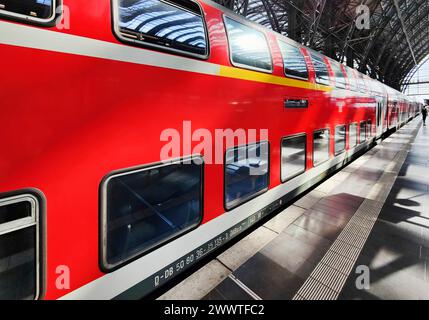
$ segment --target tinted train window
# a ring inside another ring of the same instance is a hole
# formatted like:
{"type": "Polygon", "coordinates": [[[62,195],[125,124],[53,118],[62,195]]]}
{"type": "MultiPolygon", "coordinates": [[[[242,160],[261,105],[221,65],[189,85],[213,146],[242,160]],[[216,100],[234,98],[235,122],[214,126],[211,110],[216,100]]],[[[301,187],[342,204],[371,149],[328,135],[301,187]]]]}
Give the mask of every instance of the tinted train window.
{"type": "Polygon", "coordinates": [[[37,199],[30,195],[24,195],[0,199],[0,300],[26,300],[37,299],[39,294],[39,270],[38,257],[39,253],[38,244],[38,221],[39,207],[37,199]]]}
{"type": "Polygon", "coordinates": [[[114,174],[104,180],[102,188],[102,209],[103,265],[106,270],[110,270],[127,261],[146,252],[199,225],[202,219],[202,201],[203,167],[202,158],[194,158],[194,161],[180,161],[114,174]]]}
{"type": "Polygon", "coordinates": [[[357,82],[359,90],[360,91],[364,93],[366,92],[366,86],[364,78],[362,74],[358,72],[357,71],[358,78],[357,82]]]}
{"type": "Polygon", "coordinates": [[[316,82],[320,84],[326,85],[330,85],[330,79],[328,69],[322,55],[311,52],[311,57],[315,71],[316,75],[316,82]]]}
{"type": "Polygon", "coordinates": [[[363,143],[366,139],[366,122],[361,122],[360,125],[360,143],[363,143]]]}
{"type": "Polygon", "coordinates": [[[282,160],[281,165],[281,176],[282,182],[286,182],[286,181],[291,179],[302,173],[306,171],[306,135],[300,135],[298,136],[288,137],[283,139],[282,141],[281,156],[282,160]]]}
{"type": "Polygon", "coordinates": [[[356,79],[353,70],[350,68],[346,68],[347,75],[348,81],[350,88],[350,90],[354,91],[358,91],[356,79]]]}
{"type": "Polygon", "coordinates": [[[263,142],[256,144],[247,146],[243,146],[227,150],[225,158],[225,206],[227,210],[234,208],[247,201],[264,192],[268,189],[269,179],[269,146],[268,142],[263,142]]]}
{"type": "Polygon", "coordinates": [[[264,71],[272,71],[272,64],[270,50],[265,35],[261,32],[245,25],[225,16],[225,23],[228,36],[231,60],[233,65],[240,67],[249,68],[264,71]]]}
{"type": "Polygon", "coordinates": [[[17,17],[28,17],[33,20],[46,21],[52,20],[55,16],[55,6],[56,0],[0,0],[0,14],[17,17]]]}
{"type": "Polygon", "coordinates": [[[306,62],[302,53],[299,48],[281,41],[279,43],[284,63],[284,67],[285,75],[291,77],[295,77],[307,80],[308,78],[308,72],[306,62]]]}
{"type": "Polygon", "coordinates": [[[346,126],[344,125],[340,126],[337,126],[335,129],[335,154],[337,155],[344,151],[345,151],[346,145],[346,126]]]}
{"type": "Polygon", "coordinates": [[[372,124],[371,120],[368,120],[367,123],[367,137],[370,138],[372,137],[372,124]]]}
{"type": "Polygon", "coordinates": [[[314,131],[313,140],[313,165],[316,166],[328,160],[330,156],[330,130],[328,129],[323,129],[315,132],[314,131]]]}
{"type": "Polygon", "coordinates": [[[332,61],[331,64],[332,68],[334,72],[335,76],[336,87],[339,88],[343,88],[343,90],[346,86],[346,83],[344,74],[339,63],[332,61]]]}
{"type": "Polygon", "coordinates": [[[120,34],[127,39],[133,42],[158,48],[191,54],[200,57],[206,57],[208,54],[208,46],[204,20],[200,7],[195,2],[188,0],[173,0],[169,1],[153,0],[116,0],[118,8],[118,26],[120,34]]]}
{"type": "Polygon", "coordinates": [[[350,148],[352,148],[356,146],[358,142],[357,139],[358,138],[357,131],[357,124],[355,123],[351,123],[349,127],[349,144],[350,148]]]}

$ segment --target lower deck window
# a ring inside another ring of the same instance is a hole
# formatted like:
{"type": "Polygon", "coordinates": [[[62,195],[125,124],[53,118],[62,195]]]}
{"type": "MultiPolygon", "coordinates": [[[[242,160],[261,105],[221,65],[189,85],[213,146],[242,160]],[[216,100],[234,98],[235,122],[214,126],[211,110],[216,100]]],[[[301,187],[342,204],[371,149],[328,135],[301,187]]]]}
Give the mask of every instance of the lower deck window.
{"type": "Polygon", "coordinates": [[[358,136],[357,133],[357,124],[355,123],[351,123],[349,127],[349,144],[350,148],[352,148],[356,146],[358,142],[357,141],[358,136]]]}
{"type": "Polygon", "coordinates": [[[344,151],[345,151],[346,145],[346,126],[344,125],[340,125],[342,126],[337,126],[335,130],[335,154],[337,155],[344,151]]]}
{"type": "Polygon", "coordinates": [[[368,120],[367,123],[367,137],[370,138],[372,137],[372,124],[371,120],[368,120]]]}
{"type": "Polygon", "coordinates": [[[366,141],[366,122],[362,121],[360,124],[360,143],[362,143],[366,141]]]}
{"type": "Polygon", "coordinates": [[[328,129],[324,129],[316,131],[315,130],[313,137],[313,166],[317,166],[326,161],[329,160],[330,154],[330,130],[328,129]]]}
{"type": "Polygon", "coordinates": [[[55,12],[56,0],[0,0],[0,14],[13,17],[20,18],[27,18],[31,20],[46,21],[52,20],[55,16],[55,12]]]}
{"type": "Polygon", "coordinates": [[[225,206],[227,210],[234,208],[247,201],[268,190],[269,180],[269,145],[267,141],[247,146],[242,146],[232,149],[226,150],[225,169],[225,206]]]}
{"type": "Polygon", "coordinates": [[[197,157],[189,161],[180,160],[166,164],[160,164],[148,167],[121,172],[110,175],[102,184],[102,233],[103,241],[102,262],[105,269],[109,271],[179,236],[199,225],[203,216],[202,202],[203,170],[202,158],[197,157]]]}
{"type": "Polygon", "coordinates": [[[37,299],[39,295],[39,246],[38,226],[39,207],[38,200],[33,196],[29,194],[0,199],[0,300],[28,300],[37,299]]]}
{"type": "Polygon", "coordinates": [[[285,138],[282,140],[281,153],[281,176],[282,182],[286,182],[286,181],[291,179],[302,173],[306,171],[306,135],[305,134],[285,138]]]}

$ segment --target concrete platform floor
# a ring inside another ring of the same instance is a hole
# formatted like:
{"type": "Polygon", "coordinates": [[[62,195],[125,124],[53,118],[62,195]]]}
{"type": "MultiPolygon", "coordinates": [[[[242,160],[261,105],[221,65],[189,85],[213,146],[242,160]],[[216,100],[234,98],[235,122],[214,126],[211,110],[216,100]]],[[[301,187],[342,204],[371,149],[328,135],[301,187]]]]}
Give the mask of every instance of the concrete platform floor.
{"type": "Polygon", "coordinates": [[[348,166],[330,178],[261,227],[233,246],[159,298],[163,300],[177,299],[238,300],[276,299],[280,300],[385,299],[429,299],[429,133],[427,128],[421,126],[421,121],[418,117],[348,166]]]}

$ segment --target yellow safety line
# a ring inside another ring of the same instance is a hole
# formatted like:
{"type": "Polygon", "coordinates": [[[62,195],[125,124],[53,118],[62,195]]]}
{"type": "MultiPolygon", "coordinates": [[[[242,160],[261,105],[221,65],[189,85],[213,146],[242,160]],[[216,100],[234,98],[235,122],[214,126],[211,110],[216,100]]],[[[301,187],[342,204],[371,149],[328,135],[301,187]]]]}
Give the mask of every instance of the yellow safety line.
{"type": "Polygon", "coordinates": [[[276,76],[270,74],[248,70],[232,67],[224,66],[220,66],[220,76],[225,77],[244,80],[252,81],[256,82],[273,84],[278,85],[299,88],[313,90],[323,91],[328,92],[332,91],[332,87],[316,84],[311,83],[304,81],[276,76]]]}

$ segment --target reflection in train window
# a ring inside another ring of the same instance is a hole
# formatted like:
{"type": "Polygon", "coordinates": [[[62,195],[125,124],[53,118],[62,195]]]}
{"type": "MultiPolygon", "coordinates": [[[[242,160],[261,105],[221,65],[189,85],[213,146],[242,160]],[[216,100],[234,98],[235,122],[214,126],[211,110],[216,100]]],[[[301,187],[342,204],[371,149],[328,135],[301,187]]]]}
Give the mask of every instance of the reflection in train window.
{"type": "Polygon", "coordinates": [[[330,85],[330,79],[328,69],[324,60],[323,56],[317,53],[311,52],[311,57],[315,71],[316,75],[316,82],[320,84],[326,85],[330,85]]]}
{"type": "Polygon", "coordinates": [[[353,69],[347,67],[345,68],[346,70],[347,76],[350,90],[354,91],[358,91],[357,83],[356,80],[353,69]]]}
{"type": "Polygon", "coordinates": [[[344,74],[339,63],[335,61],[332,61],[331,64],[332,68],[334,72],[335,76],[336,87],[344,89],[346,86],[346,82],[344,74]]]}
{"type": "Polygon", "coordinates": [[[357,71],[354,73],[357,74],[357,81],[358,87],[360,92],[366,93],[366,87],[365,80],[363,74],[357,71]]]}
{"type": "Polygon", "coordinates": [[[367,122],[367,138],[371,138],[373,134],[372,126],[372,122],[373,121],[369,120],[367,122]]]}
{"type": "Polygon", "coordinates": [[[360,122],[360,143],[364,143],[362,142],[366,141],[366,123],[367,122],[364,121],[360,122]]]}
{"type": "Polygon", "coordinates": [[[224,19],[227,32],[230,51],[231,61],[233,65],[240,67],[248,68],[266,72],[272,70],[272,64],[270,50],[264,33],[245,25],[225,16],[224,19]]]}
{"type": "Polygon", "coordinates": [[[0,300],[28,300],[37,299],[39,294],[39,272],[38,258],[39,254],[38,241],[38,213],[39,207],[38,200],[34,197],[30,195],[18,195],[20,196],[11,197],[0,200],[0,300]]]}
{"type": "Polygon", "coordinates": [[[111,270],[129,260],[159,246],[199,225],[203,216],[202,205],[203,168],[202,158],[197,157],[189,161],[178,161],[120,173],[116,173],[105,179],[102,185],[102,207],[103,267],[107,270],[111,270]]]}
{"type": "Polygon", "coordinates": [[[226,150],[225,163],[225,206],[227,210],[234,208],[247,201],[268,190],[269,180],[269,145],[267,141],[247,146],[242,146],[232,149],[226,150]]]}
{"type": "Polygon", "coordinates": [[[317,166],[326,161],[330,158],[330,130],[328,129],[323,129],[321,130],[315,131],[313,137],[313,166],[317,166]]]}
{"type": "Polygon", "coordinates": [[[357,123],[351,123],[349,127],[349,147],[352,148],[356,146],[358,142],[357,139],[358,138],[357,131],[357,123]]]}
{"type": "Polygon", "coordinates": [[[128,41],[177,52],[181,52],[201,57],[207,57],[208,53],[208,44],[203,16],[199,5],[193,1],[189,0],[170,0],[166,1],[158,0],[115,0],[117,3],[118,26],[120,34],[128,41]]]}
{"type": "Polygon", "coordinates": [[[346,126],[344,125],[340,125],[342,126],[337,126],[335,129],[335,155],[337,155],[344,151],[345,151],[346,145],[346,126]]]}
{"type": "Polygon", "coordinates": [[[38,21],[42,22],[52,20],[55,16],[55,10],[56,0],[0,0],[0,14],[20,18],[28,17],[31,20],[38,21]]]}
{"type": "Polygon", "coordinates": [[[306,135],[305,134],[301,135],[294,136],[290,137],[287,137],[282,140],[281,153],[281,178],[282,182],[286,182],[286,181],[291,179],[302,173],[306,171],[306,135]]]}
{"type": "Polygon", "coordinates": [[[284,63],[284,67],[285,75],[289,77],[294,77],[307,80],[308,78],[308,74],[307,65],[303,55],[299,48],[279,40],[279,44],[281,51],[284,63]]]}

